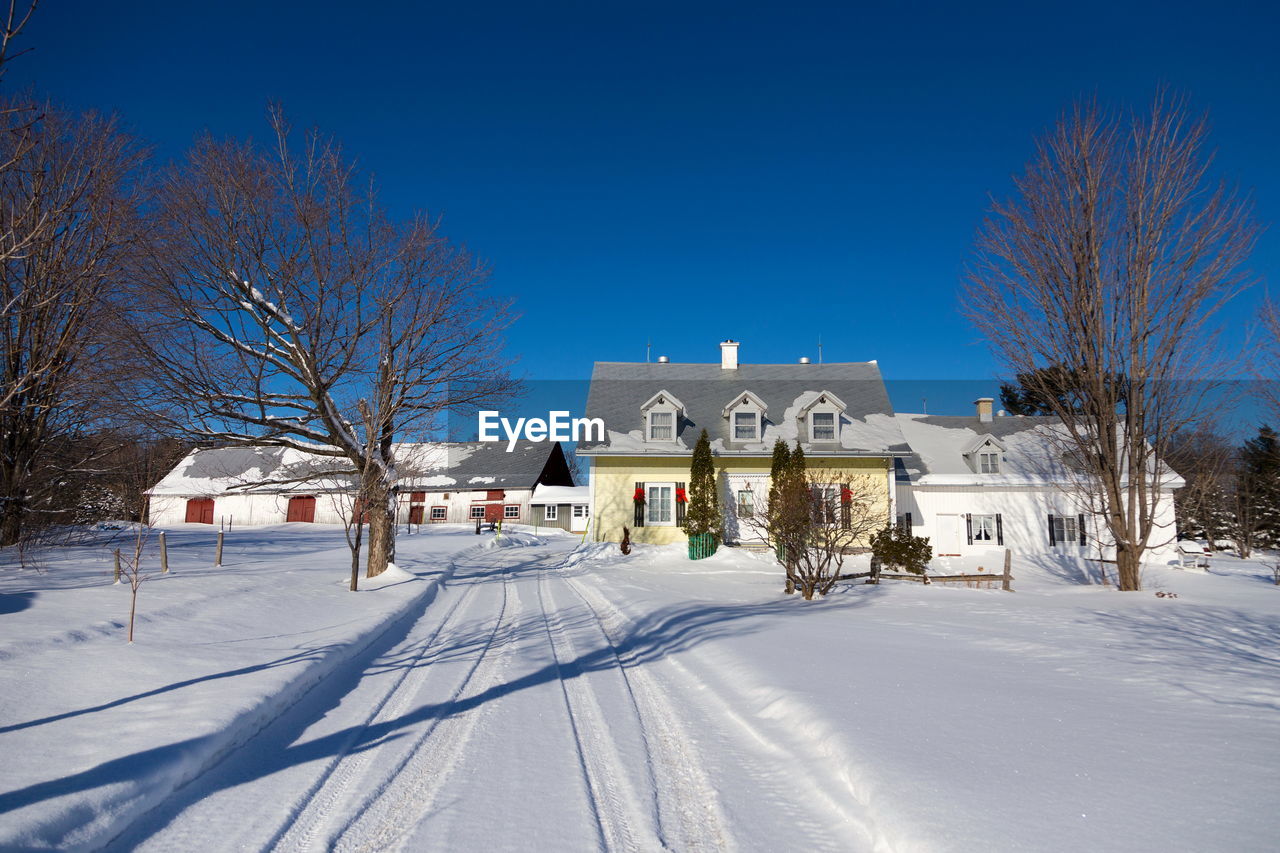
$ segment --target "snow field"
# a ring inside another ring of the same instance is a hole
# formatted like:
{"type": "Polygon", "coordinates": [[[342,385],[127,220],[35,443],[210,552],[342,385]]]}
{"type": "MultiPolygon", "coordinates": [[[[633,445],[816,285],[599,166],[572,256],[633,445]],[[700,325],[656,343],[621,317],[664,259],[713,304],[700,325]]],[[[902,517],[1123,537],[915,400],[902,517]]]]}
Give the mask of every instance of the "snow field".
{"type": "Polygon", "coordinates": [[[103,619],[103,613],[128,613],[128,586],[111,584],[109,559],[92,547],[57,549],[44,573],[10,569],[0,576],[6,595],[34,595],[32,607],[4,618],[0,654],[7,662],[0,679],[0,748],[6,771],[0,775],[0,848],[94,849],[242,744],[349,660],[404,628],[405,614],[424,607],[449,571],[447,552],[473,543],[455,536],[433,540],[416,560],[431,577],[426,584],[418,577],[355,596],[339,584],[349,560],[340,529],[248,529],[228,535],[223,568],[208,567],[203,540],[212,537],[209,528],[187,525],[169,532],[171,572],[145,582],[139,596],[140,623],[133,646],[126,644],[121,617],[103,619]]]}

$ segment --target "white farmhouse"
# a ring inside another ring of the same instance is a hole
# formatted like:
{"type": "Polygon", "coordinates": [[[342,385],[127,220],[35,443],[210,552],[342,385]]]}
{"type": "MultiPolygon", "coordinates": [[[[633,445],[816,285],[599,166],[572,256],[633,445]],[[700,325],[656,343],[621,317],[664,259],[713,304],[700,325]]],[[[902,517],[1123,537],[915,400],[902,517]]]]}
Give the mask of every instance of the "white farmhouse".
{"type": "MultiPolygon", "coordinates": [[[[253,446],[195,449],[148,492],[150,523],[163,526],[185,523],[258,526],[285,522],[342,523],[351,518],[355,505],[356,482],[346,462],[290,448],[253,446]]],[[[573,486],[573,479],[560,444],[553,442],[521,442],[508,451],[505,441],[397,444],[394,454],[400,479],[397,523],[468,523],[476,520],[532,523],[531,497],[536,486],[573,486]]]]}
{"type": "MultiPolygon", "coordinates": [[[[1021,554],[1058,554],[1096,559],[1113,557],[1097,515],[1098,507],[1077,473],[1065,465],[1061,423],[1057,418],[994,415],[992,398],[980,398],[973,416],[939,416],[897,413],[896,417],[913,454],[897,460],[896,471],[898,521],[910,527],[915,535],[929,537],[936,557],[969,556],[1000,547],[1021,554]]],[[[1175,473],[1161,465],[1156,509],[1157,531],[1151,543],[1150,560],[1167,561],[1176,557],[1176,533],[1172,492],[1186,483],[1175,473]]]]}

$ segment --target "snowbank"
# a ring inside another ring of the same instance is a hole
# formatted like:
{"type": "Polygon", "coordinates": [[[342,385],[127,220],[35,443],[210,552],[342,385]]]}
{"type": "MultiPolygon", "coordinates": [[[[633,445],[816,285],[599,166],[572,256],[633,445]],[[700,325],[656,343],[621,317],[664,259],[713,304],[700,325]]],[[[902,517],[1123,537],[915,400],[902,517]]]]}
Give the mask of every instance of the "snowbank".
{"type": "Polygon", "coordinates": [[[482,542],[479,547],[486,550],[502,548],[525,547],[542,545],[546,544],[546,540],[538,536],[518,531],[511,531],[496,535],[482,542]]]}

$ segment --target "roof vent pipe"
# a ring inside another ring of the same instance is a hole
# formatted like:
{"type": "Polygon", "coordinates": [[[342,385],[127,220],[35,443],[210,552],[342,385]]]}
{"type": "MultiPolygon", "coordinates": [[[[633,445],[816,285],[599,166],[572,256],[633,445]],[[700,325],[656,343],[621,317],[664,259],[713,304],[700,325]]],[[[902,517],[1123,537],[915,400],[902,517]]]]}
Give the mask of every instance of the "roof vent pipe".
{"type": "Polygon", "coordinates": [[[806,356],[807,357],[802,357],[799,359],[799,363],[802,364],[809,364],[810,362],[810,358],[806,356]]]}
{"type": "Polygon", "coordinates": [[[667,356],[663,355],[658,357],[658,363],[662,364],[666,364],[669,360],[667,356]]]}

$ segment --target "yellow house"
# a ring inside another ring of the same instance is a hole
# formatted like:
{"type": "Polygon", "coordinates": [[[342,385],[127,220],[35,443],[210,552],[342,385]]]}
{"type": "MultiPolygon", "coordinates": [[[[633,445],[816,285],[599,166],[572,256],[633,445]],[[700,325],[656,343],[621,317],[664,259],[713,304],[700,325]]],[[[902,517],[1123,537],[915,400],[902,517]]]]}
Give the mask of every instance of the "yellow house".
{"type": "Polygon", "coordinates": [[[598,362],[594,365],[586,416],[604,421],[604,439],[579,444],[578,454],[589,459],[593,519],[592,537],[598,541],[620,541],[625,525],[634,541],[658,544],[685,542],[683,502],[693,448],[704,427],[711,440],[724,512],[726,541],[731,544],[759,543],[758,517],[768,493],[772,449],[777,438],[804,448],[809,471],[834,488],[849,488],[881,510],[887,524],[895,518],[894,459],[910,453],[894,414],[876,362],[824,364],[740,364],[737,341],[721,342],[721,362],[707,364],[598,362]]]}

